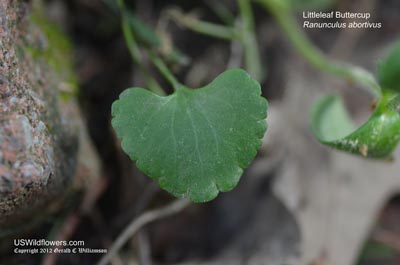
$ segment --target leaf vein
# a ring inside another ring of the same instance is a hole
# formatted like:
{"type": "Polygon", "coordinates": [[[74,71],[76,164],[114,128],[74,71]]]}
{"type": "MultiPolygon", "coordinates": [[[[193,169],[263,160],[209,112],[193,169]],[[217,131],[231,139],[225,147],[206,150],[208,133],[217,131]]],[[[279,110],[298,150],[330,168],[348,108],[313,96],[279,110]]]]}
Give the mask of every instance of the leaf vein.
{"type": "Polygon", "coordinates": [[[191,123],[191,126],[193,130],[193,132],[195,139],[195,144],[196,150],[200,164],[201,174],[202,176],[204,173],[203,162],[201,156],[199,148],[199,141],[197,133],[195,123],[194,125],[193,118],[189,107],[187,104],[187,107],[186,112],[188,116],[191,123]]]}
{"type": "Polygon", "coordinates": [[[219,139],[214,127],[210,121],[207,116],[198,104],[198,102],[194,102],[195,106],[195,107],[198,111],[204,118],[206,120],[207,124],[211,131],[215,141],[216,149],[216,155],[218,160],[219,156],[219,139]]]}

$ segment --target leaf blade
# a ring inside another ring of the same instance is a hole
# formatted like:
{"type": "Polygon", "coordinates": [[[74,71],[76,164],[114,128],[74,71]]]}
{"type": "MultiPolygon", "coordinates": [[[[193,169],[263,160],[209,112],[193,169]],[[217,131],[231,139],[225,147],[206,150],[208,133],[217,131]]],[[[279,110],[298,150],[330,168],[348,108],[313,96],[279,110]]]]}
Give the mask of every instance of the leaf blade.
{"type": "Polygon", "coordinates": [[[400,116],[397,110],[389,103],[393,101],[397,102],[397,95],[386,93],[380,101],[376,109],[367,122],[355,130],[351,130],[350,119],[339,96],[328,96],[318,101],[315,105],[311,116],[313,133],[321,143],[332,147],[339,150],[370,158],[385,159],[389,157],[396,147],[400,140],[400,116]],[[327,124],[332,122],[334,129],[331,130],[340,132],[330,133],[327,124]],[[329,111],[323,110],[328,109],[329,111]]]}
{"type": "Polygon", "coordinates": [[[160,187],[179,197],[187,195],[195,202],[203,202],[211,200],[221,191],[228,191],[234,188],[237,184],[244,170],[254,158],[261,144],[261,140],[266,130],[266,120],[267,101],[261,97],[261,90],[259,84],[248,76],[243,70],[235,69],[226,71],[205,87],[196,90],[182,89],[166,97],[157,96],[146,90],[139,88],[129,89],[121,94],[120,99],[114,102],[112,109],[112,124],[122,142],[122,148],[136,163],[141,170],[159,183],[160,187]]]}
{"type": "Polygon", "coordinates": [[[378,70],[378,76],[379,82],[383,89],[390,90],[397,92],[400,92],[400,40],[394,46],[386,58],[385,58],[379,63],[378,70]]]}

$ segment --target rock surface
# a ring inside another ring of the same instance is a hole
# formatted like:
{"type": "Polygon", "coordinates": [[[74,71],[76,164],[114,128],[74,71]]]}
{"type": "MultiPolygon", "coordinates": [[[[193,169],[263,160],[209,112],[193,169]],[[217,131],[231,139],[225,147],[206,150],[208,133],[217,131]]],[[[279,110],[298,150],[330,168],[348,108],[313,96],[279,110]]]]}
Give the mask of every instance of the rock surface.
{"type": "MultiPolygon", "coordinates": [[[[10,225],[17,226],[28,219],[33,220],[32,215],[40,210],[40,214],[52,203],[62,198],[76,178],[76,173],[94,175],[82,169],[77,160],[79,149],[79,138],[84,136],[83,124],[73,97],[67,96],[61,91],[70,90],[72,86],[65,74],[69,71],[62,69],[68,63],[54,61],[63,57],[53,56],[57,51],[50,39],[33,21],[30,15],[30,2],[11,0],[0,0],[0,7],[0,236],[10,225]],[[62,67],[57,67],[56,62],[62,67]]],[[[97,165],[92,164],[91,169],[95,169],[97,165]]]]}

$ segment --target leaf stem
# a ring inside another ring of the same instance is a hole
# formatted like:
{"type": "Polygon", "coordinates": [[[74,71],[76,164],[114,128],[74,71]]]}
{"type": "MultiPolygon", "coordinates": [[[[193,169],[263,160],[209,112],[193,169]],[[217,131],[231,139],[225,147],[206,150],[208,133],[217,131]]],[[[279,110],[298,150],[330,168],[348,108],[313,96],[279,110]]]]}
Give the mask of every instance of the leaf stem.
{"type": "Polygon", "coordinates": [[[238,40],[243,45],[245,53],[245,65],[251,76],[260,82],[264,78],[261,60],[255,32],[254,18],[251,6],[250,0],[238,0],[238,4],[242,21],[242,27],[238,28],[233,26],[226,26],[203,21],[198,19],[193,16],[183,14],[180,10],[169,10],[169,17],[177,23],[195,32],[217,38],[228,40],[238,40]]]}
{"type": "Polygon", "coordinates": [[[235,28],[228,26],[221,25],[209,22],[206,22],[198,19],[193,16],[183,14],[180,10],[175,9],[169,11],[169,17],[173,20],[178,24],[187,28],[191,30],[199,33],[217,38],[229,40],[238,39],[239,35],[235,28]]]}
{"type": "Polygon", "coordinates": [[[368,87],[374,96],[380,97],[382,93],[380,87],[371,73],[362,68],[339,62],[333,62],[318,50],[310,41],[306,36],[295,20],[288,5],[283,2],[285,1],[273,0],[256,0],[260,3],[272,14],[300,55],[301,55],[314,67],[342,78],[352,83],[357,83],[368,87]]]}
{"type": "Polygon", "coordinates": [[[148,49],[147,48],[147,52],[149,57],[152,62],[157,68],[160,72],[168,81],[172,86],[174,90],[175,91],[179,90],[185,87],[177,80],[173,74],[168,68],[165,64],[155,53],[148,49]]]}
{"type": "Polygon", "coordinates": [[[222,2],[218,1],[210,0],[206,0],[205,2],[209,7],[209,8],[213,10],[213,11],[219,18],[225,24],[229,26],[233,26],[235,22],[235,18],[233,14],[222,2]]]}
{"type": "Polygon", "coordinates": [[[244,47],[245,63],[247,69],[252,77],[261,82],[264,78],[263,69],[261,61],[261,57],[259,53],[259,48],[257,42],[255,31],[254,15],[253,14],[250,0],[238,0],[238,4],[241,18],[243,24],[241,30],[241,42],[244,47]]]}
{"type": "Polygon", "coordinates": [[[117,3],[120,9],[122,17],[122,29],[125,41],[130,54],[133,60],[141,72],[146,83],[148,87],[151,91],[160,95],[165,95],[165,92],[157,82],[150,74],[147,69],[143,66],[142,61],[142,56],[138,45],[131,29],[129,23],[125,10],[125,5],[123,0],[118,0],[117,3]]]}

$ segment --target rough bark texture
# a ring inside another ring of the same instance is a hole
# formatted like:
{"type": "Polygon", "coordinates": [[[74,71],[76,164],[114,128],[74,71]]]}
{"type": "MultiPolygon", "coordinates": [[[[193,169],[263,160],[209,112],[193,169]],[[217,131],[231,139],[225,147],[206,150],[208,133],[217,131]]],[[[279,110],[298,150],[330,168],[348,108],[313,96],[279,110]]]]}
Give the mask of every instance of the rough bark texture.
{"type": "MultiPolygon", "coordinates": [[[[66,77],[67,70],[63,69],[65,62],[56,62],[62,60],[62,56],[54,56],[57,48],[35,24],[29,15],[30,4],[24,1],[10,0],[0,0],[0,236],[10,224],[17,225],[28,219],[33,220],[32,215],[40,209],[40,215],[52,203],[63,196],[75,179],[76,173],[82,174],[82,166],[77,165],[77,157],[79,150],[79,137],[85,134],[80,133],[83,128],[73,96],[62,100],[61,91],[70,87],[66,77]]],[[[94,174],[86,172],[87,176],[94,174]]]]}

